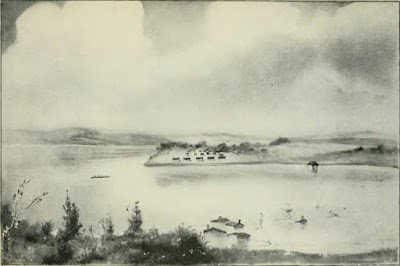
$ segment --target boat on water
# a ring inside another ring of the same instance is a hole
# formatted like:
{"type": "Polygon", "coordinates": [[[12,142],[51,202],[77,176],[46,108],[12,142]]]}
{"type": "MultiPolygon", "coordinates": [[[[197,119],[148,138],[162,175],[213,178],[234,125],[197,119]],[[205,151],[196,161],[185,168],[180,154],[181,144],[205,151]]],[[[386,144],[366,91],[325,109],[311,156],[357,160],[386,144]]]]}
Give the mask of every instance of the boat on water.
{"type": "Polygon", "coordinates": [[[110,178],[110,176],[108,175],[95,175],[91,177],[92,179],[99,178],[110,178]]]}

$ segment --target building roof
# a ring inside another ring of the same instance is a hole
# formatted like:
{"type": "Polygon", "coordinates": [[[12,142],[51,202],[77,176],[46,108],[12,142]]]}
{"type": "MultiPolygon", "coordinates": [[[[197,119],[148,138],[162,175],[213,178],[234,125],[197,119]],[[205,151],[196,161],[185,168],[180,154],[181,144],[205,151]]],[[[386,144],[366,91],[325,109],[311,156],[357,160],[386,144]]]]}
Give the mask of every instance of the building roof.
{"type": "Polygon", "coordinates": [[[205,233],[211,232],[222,233],[226,234],[226,230],[225,232],[224,230],[213,227],[209,228],[208,228],[203,231],[205,233]]]}

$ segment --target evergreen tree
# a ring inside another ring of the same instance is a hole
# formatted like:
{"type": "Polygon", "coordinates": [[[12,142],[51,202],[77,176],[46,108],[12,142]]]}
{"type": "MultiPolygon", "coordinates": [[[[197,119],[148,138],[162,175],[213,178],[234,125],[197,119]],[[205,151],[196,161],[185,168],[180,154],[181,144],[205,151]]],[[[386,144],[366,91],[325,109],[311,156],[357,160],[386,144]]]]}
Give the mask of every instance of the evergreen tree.
{"type": "Polygon", "coordinates": [[[128,233],[131,234],[136,234],[142,232],[142,230],[141,226],[143,222],[142,221],[141,211],[139,207],[139,201],[137,201],[136,203],[135,201],[135,206],[133,210],[132,216],[128,219],[129,224],[128,233]]]}
{"type": "Polygon", "coordinates": [[[82,224],[79,221],[79,210],[77,206],[71,200],[71,199],[68,194],[68,189],[65,203],[63,207],[65,214],[63,217],[64,222],[63,220],[64,227],[61,231],[61,237],[64,241],[68,241],[76,238],[80,233],[80,229],[82,228],[82,224]]]}

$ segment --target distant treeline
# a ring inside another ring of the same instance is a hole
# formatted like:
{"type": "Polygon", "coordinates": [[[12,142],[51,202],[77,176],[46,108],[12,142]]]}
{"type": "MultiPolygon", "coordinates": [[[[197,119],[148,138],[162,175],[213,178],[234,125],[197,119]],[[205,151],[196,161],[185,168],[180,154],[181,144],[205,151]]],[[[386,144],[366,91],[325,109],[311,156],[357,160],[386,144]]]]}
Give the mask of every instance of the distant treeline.
{"type": "Polygon", "coordinates": [[[397,153],[398,151],[399,150],[395,147],[388,147],[381,143],[382,144],[379,144],[375,147],[365,148],[362,146],[360,146],[352,150],[347,150],[343,152],[345,153],[352,153],[365,152],[382,154],[386,154],[397,153]]]}
{"type": "Polygon", "coordinates": [[[176,148],[189,150],[202,148],[203,149],[209,149],[210,151],[217,152],[231,152],[242,153],[251,152],[257,150],[258,148],[259,150],[262,145],[258,143],[256,144],[252,144],[248,142],[244,142],[239,144],[239,145],[234,144],[232,145],[227,145],[226,143],[222,143],[214,146],[210,145],[209,145],[204,141],[203,141],[196,144],[192,144],[181,142],[168,142],[162,143],[158,146],[157,150],[160,151],[168,150],[176,148]]]}
{"type": "Polygon", "coordinates": [[[398,155],[399,151],[398,147],[388,146],[381,143],[371,147],[358,146],[357,148],[339,151],[317,154],[313,157],[317,157],[320,161],[332,161],[343,164],[348,164],[349,162],[353,164],[359,164],[381,166],[385,166],[394,167],[398,168],[398,155]]]}
{"type": "Polygon", "coordinates": [[[264,153],[267,152],[267,146],[274,146],[286,143],[290,143],[289,138],[279,137],[279,138],[271,142],[267,145],[266,144],[245,142],[238,144],[227,145],[226,143],[221,143],[217,145],[210,145],[203,141],[196,144],[191,144],[184,142],[180,142],[170,141],[161,143],[157,148],[158,151],[162,151],[169,150],[176,148],[189,150],[202,148],[203,149],[208,149],[214,152],[221,152],[244,153],[260,152],[264,153]]]}
{"type": "Polygon", "coordinates": [[[289,138],[285,137],[279,137],[279,138],[275,140],[270,143],[269,142],[269,146],[275,146],[287,143],[290,143],[291,142],[289,138]]]}

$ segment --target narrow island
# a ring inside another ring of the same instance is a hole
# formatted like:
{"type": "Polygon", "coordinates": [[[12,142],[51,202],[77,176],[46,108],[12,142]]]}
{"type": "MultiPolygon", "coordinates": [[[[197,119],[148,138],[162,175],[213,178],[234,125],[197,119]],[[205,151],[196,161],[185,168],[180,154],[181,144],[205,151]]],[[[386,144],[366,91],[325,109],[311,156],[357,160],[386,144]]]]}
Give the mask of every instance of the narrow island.
{"type": "Polygon", "coordinates": [[[240,143],[234,143],[230,144],[222,143],[213,145],[203,141],[193,144],[177,141],[170,141],[161,143],[157,148],[157,152],[150,156],[149,160],[144,164],[147,166],[173,166],[196,165],[244,164],[306,164],[311,161],[315,161],[322,165],[363,165],[398,168],[398,161],[397,157],[399,150],[396,140],[379,138],[333,137],[335,138],[294,138],[280,137],[269,142],[262,143],[258,142],[254,143],[245,141],[240,143]]]}

